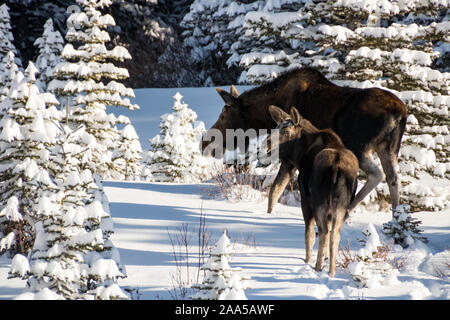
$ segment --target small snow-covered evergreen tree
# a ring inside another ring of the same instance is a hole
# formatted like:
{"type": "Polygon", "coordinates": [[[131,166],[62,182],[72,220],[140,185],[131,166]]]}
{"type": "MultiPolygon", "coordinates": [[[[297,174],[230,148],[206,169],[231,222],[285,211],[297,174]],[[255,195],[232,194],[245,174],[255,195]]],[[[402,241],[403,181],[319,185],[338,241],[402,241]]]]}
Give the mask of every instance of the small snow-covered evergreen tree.
{"type": "Polygon", "coordinates": [[[110,170],[112,170],[111,157],[116,146],[120,144],[119,138],[120,134],[116,124],[130,124],[129,118],[123,116],[117,117],[106,111],[107,106],[121,106],[132,110],[139,109],[137,105],[131,103],[128,97],[134,97],[133,90],[116,81],[130,77],[127,69],[115,66],[111,61],[122,61],[132,58],[125,47],[117,46],[108,51],[105,44],[111,40],[106,28],[116,25],[112,15],[100,13],[101,9],[110,5],[113,1],[92,1],[78,0],[77,3],[82,7],[82,11],[71,14],[67,21],[68,29],[66,36],[67,43],[62,51],[63,61],[55,67],[55,79],[50,82],[48,89],[61,97],[75,96],[72,103],[68,97],[66,108],[66,120],[74,129],[80,125],[84,125],[88,133],[95,137],[97,144],[92,145],[93,158],[91,165],[92,171],[99,174],[104,178],[110,177],[110,170]]]}
{"type": "Polygon", "coordinates": [[[231,268],[229,264],[229,260],[232,254],[232,247],[224,229],[224,232],[211,250],[209,260],[200,268],[206,272],[203,282],[192,286],[192,287],[200,290],[190,298],[195,300],[247,300],[244,290],[248,288],[247,278],[244,278],[239,274],[240,268],[231,268]]]}
{"type": "Polygon", "coordinates": [[[83,148],[79,141],[85,133],[83,129],[72,132],[65,126],[52,155],[55,172],[55,184],[58,188],[41,188],[38,200],[35,204],[35,227],[36,237],[30,257],[29,267],[26,261],[19,255],[13,259],[10,273],[10,277],[20,277],[27,280],[27,286],[24,293],[20,295],[17,299],[39,299],[47,295],[52,299],[110,299],[127,298],[118,285],[116,280],[124,276],[119,269],[117,250],[113,251],[107,234],[102,230],[101,221],[109,216],[96,196],[98,188],[89,169],[80,171],[78,162],[83,161],[83,148]]]}
{"type": "Polygon", "coordinates": [[[36,60],[36,66],[40,72],[37,80],[37,84],[41,91],[46,91],[48,83],[50,82],[53,76],[55,67],[61,60],[61,56],[64,44],[64,40],[58,30],[54,30],[53,21],[50,17],[44,25],[43,35],[35,40],[34,45],[39,48],[39,54],[36,60]]]}
{"type": "Polygon", "coordinates": [[[0,58],[3,58],[8,52],[13,51],[15,59],[15,63],[20,67],[22,66],[18,54],[18,52],[13,43],[14,39],[13,35],[11,31],[12,27],[11,27],[9,11],[9,8],[5,3],[0,6],[0,58]]]}
{"type": "Polygon", "coordinates": [[[424,242],[428,242],[427,238],[422,235],[423,230],[419,228],[421,221],[411,216],[410,206],[406,204],[405,205],[401,205],[394,210],[392,219],[390,222],[383,224],[383,232],[387,235],[393,238],[395,243],[400,245],[404,248],[408,247],[414,243],[414,240],[418,240],[424,242]]]}
{"type": "Polygon", "coordinates": [[[51,94],[41,94],[35,84],[35,74],[37,70],[31,62],[25,71],[25,77],[20,71],[16,76],[7,98],[2,101],[0,105],[2,117],[0,121],[0,165],[2,169],[0,173],[0,205],[1,213],[0,237],[8,237],[8,245],[4,245],[1,249],[25,253],[29,251],[33,243],[34,235],[33,231],[35,210],[33,208],[39,189],[48,186],[52,186],[48,171],[48,165],[50,157],[50,148],[55,145],[58,132],[56,124],[59,120],[59,113],[55,107],[58,102],[51,94]]]}
{"type": "Polygon", "coordinates": [[[92,139],[83,126],[72,132],[68,126],[63,126],[63,133],[53,155],[53,161],[56,165],[55,176],[55,180],[59,188],[62,201],[62,207],[67,223],[77,220],[78,213],[85,218],[84,223],[76,222],[84,228],[76,236],[66,243],[70,247],[79,252],[83,259],[82,267],[87,268],[81,277],[82,282],[74,296],[68,298],[80,297],[86,299],[93,297],[97,299],[117,299],[126,297],[117,284],[117,279],[125,276],[125,269],[121,266],[119,253],[110,239],[113,229],[112,219],[109,210],[109,203],[98,176],[92,174],[86,163],[90,161],[92,155],[85,142],[92,139]]]}
{"type": "Polygon", "coordinates": [[[72,132],[68,126],[63,126],[50,156],[50,171],[54,179],[45,185],[41,184],[32,205],[33,213],[35,240],[28,259],[19,253],[13,258],[9,277],[19,277],[28,281],[24,293],[16,298],[21,299],[126,299],[127,297],[117,284],[117,279],[125,276],[120,269],[119,255],[109,239],[112,228],[107,203],[102,198],[102,190],[95,181],[89,168],[81,171],[82,163],[90,160],[83,141],[89,140],[83,127],[72,132]]]}
{"type": "Polygon", "coordinates": [[[128,180],[140,180],[142,165],[141,166],[142,154],[142,150],[137,133],[132,125],[126,125],[120,132],[119,144],[114,153],[112,159],[114,167],[114,171],[121,174],[117,178],[128,180]]]}
{"type": "Polygon", "coordinates": [[[181,101],[182,95],[178,92],[173,97],[175,101],[172,108],[174,113],[161,115],[161,124],[160,122],[161,133],[150,140],[151,148],[146,155],[142,172],[142,179],[149,181],[188,182],[195,182],[202,181],[205,176],[206,161],[202,156],[199,149],[199,139],[206,129],[201,121],[195,128],[193,125],[197,118],[197,114],[181,101]]]}
{"type": "Polygon", "coordinates": [[[6,97],[9,91],[11,84],[12,79],[19,70],[18,66],[21,67],[21,62],[17,55],[19,55],[13,43],[14,38],[11,29],[9,10],[8,6],[5,4],[0,5],[0,102],[6,97]]]}
{"type": "Polygon", "coordinates": [[[5,54],[3,58],[0,62],[0,102],[6,98],[11,87],[12,82],[19,69],[15,62],[15,59],[13,51],[10,51],[5,54]]]}

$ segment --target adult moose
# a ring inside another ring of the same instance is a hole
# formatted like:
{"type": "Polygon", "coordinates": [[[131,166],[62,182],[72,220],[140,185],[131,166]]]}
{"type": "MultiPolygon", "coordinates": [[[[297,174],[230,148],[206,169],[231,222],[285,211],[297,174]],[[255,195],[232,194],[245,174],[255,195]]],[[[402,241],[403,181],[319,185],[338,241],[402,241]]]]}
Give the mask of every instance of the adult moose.
{"type": "Polygon", "coordinates": [[[317,259],[315,268],[318,272],[322,269],[324,257],[329,253],[329,277],[334,277],[336,270],[336,259],[340,238],[340,232],[347,215],[347,209],[355,194],[357,184],[358,168],[358,161],[356,157],[350,150],[346,149],[340,138],[330,129],[319,130],[307,120],[301,117],[296,108],[292,107],[289,115],[275,106],[269,106],[269,111],[272,117],[277,124],[279,148],[279,155],[282,160],[290,163],[300,170],[298,180],[300,188],[302,213],[305,221],[305,229],[306,263],[310,262],[315,239],[314,225],[317,224],[319,233],[319,243],[317,259]]]}
{"type": "MultiPolygon", "coordinates": [[[[407,110],[401,100],[388,91],[377,88],[361,89],[337,86],[327,79],[318,71],[308,66],[286,72],[272,81],[240,94],[232,85],[230,93],[217,89],[225,104],[218,119],[211,129],[219,130],[225,137],[226,129],[271,129],[277,127],[268,110],[269,105],[275,105],[288,113],[291,106],[296,106],[302,115],[319,129],[330,128],[339,135],[345,146],[355,154],[359,162],[360,169],[365,172],[367,179],[365,184],[352,201],[349,207],[350,212],[375,187],[382,181],[382,172],[374,162],[372,154],[376,152],[381,162],[389,188],[393,210],[399,205],[398,177],[396,167],[401,140],[406,126],[407,110]]],[[[295,166],[282,160],[278,174],[269,192],[268,212],[270,213],[289,180],[295,172],[295,166]]],[[[202,139],[202,150],[206,148],[210,142],[202,139]]],[[[222,146],[226,148],[225,138],[222,146]]]]}

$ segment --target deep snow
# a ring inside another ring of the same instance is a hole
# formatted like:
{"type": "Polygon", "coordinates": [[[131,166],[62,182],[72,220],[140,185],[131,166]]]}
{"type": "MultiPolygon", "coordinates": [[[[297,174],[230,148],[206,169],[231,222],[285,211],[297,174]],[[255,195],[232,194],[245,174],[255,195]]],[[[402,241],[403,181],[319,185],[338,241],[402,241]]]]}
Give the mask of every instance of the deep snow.
{"type": "MultiPolygon", "coordinates": [[[[206,216],[206,226],[214,244],[226,227],[235,251],[230,261],[231,267],[240,267],[245,275],[250,277],[250,288],[245,291],[247,298],[251,299],[450,299],[450,287],[447,269],[443,269],[450,260],[449,244],[450,236],[450,211],[438,212],[425,212],[413,214],[423,222],[424,235],[430,240],[427,245],[417,242],[413,247],[396,253],[406,259],[402,271],[370,276],[369,287],[362,288],[352,279],[348,270],[338,269],[335,279],[329,279],[326,268],[321,272],[313,271],[313,264],[305,264],[304,225],[299,207],[278,204],[274,214],[265,213],[267,201],[234,202],[210,199],[205,191],[212,186],[207,184],[192,184],[105,182],[105,189],[111,203],[111,212],[114,219],[115,233],[112,239],[121,254],[121,261],[126,267],[128,277],[118,282],[122,287],[131,289],[133,299],[172,299],[174,294],[181,295],[179,290],[174,292],[177,283],[172,281],[172,275],[177,275],[172,245],[169,236],[175,237],[182,224],[186,223],[191,234],[190,249],[190,270],[193,284],[197,263],[197,244],[196,235],[201,209],[206,216]],[[447,272],[446,276],[438,275],[436,271],[447,272]]],[[[356,252],[363,246],[356,240],[362,238],[362,232],[370,222],[377,231],[382,242],[386,240],[380,231],[382,223],[390,221],[390,213],[359,210],[342,229],[341,246],[346,247],[349,240],[351,250],[356,252]]],[[[9,299],[22,292],[23,281],[5,280],[9,262],[3,257],[0,261],[0,298],[9,299]]],[[[187,268],[182,268],[183,278],[186,272],[187,268]]]]}
{"type": "MultiPolygon", "coordinates": [[[[241,267],[250,278],[251,289],[246,290],[247,299],[443,299],[450,299],[450,285],[448,279],[436,277],[434,267],[439,267],[438,263],[450,261],[448,246],[450,238],[450,211],[436,213],[426,212],[413,214],[423,222],[424,234],[429,240],[428,246],[417,242],[413,248],[402,250],[407,260],[403,270],[396,276],[397,282],[392,275],[380,277],[381,283],[373,283],[371,288],[358,288],[358,284],[352,280],[348,271],[340,269],[334,279],[329,279],[326,269],[318,273],[313,270],[312,265],[304,262],[305,253],[304,242],[304,225],[300,208],[278,204],[274,215],[265,213],[267,201],[237,202],[209,199],[205,192],[207,185],[123,183],[107,182],[106,191],[110,199],[116,232],[113,239],[121,254],[122,261],[127,267],[128,278],[119,282],[123,286],[138,289],[142,299],[172,299],[168,291],[173,289],[170,274],[176,273],[168,231],[173,236],[182,223],[188,223],[189,230],[198,229],[200,210],[206,215],[206,225],[213,239],[217,240],[226,227],[236,250],[229,264],[233,267],[241,267]]],[[[366,211],[357,214],[343,227],[341,245],[345,247],[348,239],[352,250],[358,250],[361,246],[356,239],[362,238],[362,232],[369,222],[375,226],[381,239],[385,240],[380,231],[382,223],[390,221],[391,213],[366,211]]],[[[195,256],[197,243],[194,232],[191,242],[191,253],[195,256]]]]}

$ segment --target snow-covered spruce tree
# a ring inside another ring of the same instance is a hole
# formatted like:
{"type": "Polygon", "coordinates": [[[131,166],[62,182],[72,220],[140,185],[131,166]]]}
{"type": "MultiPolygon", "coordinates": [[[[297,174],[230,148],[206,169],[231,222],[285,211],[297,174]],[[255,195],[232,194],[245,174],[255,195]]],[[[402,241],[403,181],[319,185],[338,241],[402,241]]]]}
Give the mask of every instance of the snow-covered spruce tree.
{"type": "MultiPolygon", "coordinates": [[[[350,50],[345,58],[346,66],[345,78],[361,81],[368,80],[362,86],[375,85],[389,88],[407,104],[409,114],[407,131],[404,137],[400,151],[399,168],[402,175],[402,199],[416,209],[436,210],[449,206],[450,200],[446,194],[445,187],[449,182],[450,174],[448,138],[450,121],[448,117],[450,73],[442,73],[433,67],[433,61],[442,54],[441,44],[449,41],[450,22],[445,20],[445,14],[449,8],[449,2],[419,1],[400,2],[378,8],[371,12],[377,26],[363,26],[354,30],[353,45],[356,49],[350,50]]],[[[377,189],[380,197],[388,194],[387,189],[381,186],[377,189]]],[[[351,84],[355,86],[362,84],[351,84]]]]}
{"type": "Polygon", "coordinates": [[[63,210],[68,212],[69,222],[74,212],[81,212],[85,217],[83,225],[85,232],[101,234],[101,242],[95,246],[91,245],[86,248],[82,246],[78,248],[83,254],[83,261],[88,268],[78,294],[82,294],[82,299],[87,299],[91,296],[97,299],[109,299],[126,298],[117,285],[117,279],[126,276],[125,268],[121,265],[119,253],[110,239],[113,232],[113,223],[109,208],[109,202],[102,185],[100,176],[91,172],[88,165],[92,158],[92,153],[88,142],[95,140],[82,126],[73,131],[67,126],[63,125],[60,139],[52,154],[52,162],[54,166],[52,171],[55,176],[55,181],[60,190],[65,192],[59,197],[62,198],[63,210]]]}
{"type": "Polygon", "coordinates": [[[20,68],[22,66],[19,58],[18,52],[13,43],[14,39],[11,29],[12,29],[10,21],[9,8],[5,3],[0,6],[0,57],[1,59],[10,51],[14,52],[15,62],[20,68]]]}
{"type": "Polygon", "coordinates": [[[126,125],[121,131],[118,148],[117,146],[112,156],[112,160],[114,165],[115,171],[114,173],[120,173],[116,178],[128,180],[140,180],[142,165],[141,166],[142,154],[142,150],[137,133],[132,125],[126,125]]]}
{"type": "Polygon", "coordinates": [[[216,84],[235,83],[240,72],[239,67],[235,63],[235,57],[227,62],[234,53],[232,46],[242,34],[243,20],[245,13],[251,10],[257,10],[258,4],[262,1],[256,0],[251,1],[227,0],[222,1],[212,0],[195,0],[191,5],[189,11],[182,20],[181,25],[185,30],[182,34],[184,38],[184,44],[189,50],[193,61],[198,67],[200,73],[199,77],[206,87],[216,84]]]}
{"type": "Polygon", "coordinates": [[[229,239],[226,234],[225,229],[224,232],[211,250],[210,253],[210,257],[206,263],[200,269],[206,271],[206,273],[202,283],[194,285],[191,287],[200,290],[190,298],[194,300],[247,300],[244,290],[248,288],[248,278],[243,278],[240,274],[241,268],[231,268],[229,264],[229,260],[232,254],[232,247],[229,239]]]}
{"type": "Polygon", "coordinates": [[[5,54],[3,58],[0,62],[0,103],[8,95],[13,79],[19,70],[18,66],[16,65],[13,51],[10,51],[5,54]]]}
{"type": "Polygon", "coordinates": [[[261,0],[254,3],[253,7],[242,16],[240,34],[231,46],[230,51],[231,55],[227,62],[229,66],[234,65],[242,71],[238,81],[243,83],[247,82],[260,83],[271,78],[272,68],[278,69],[276,65],[284,65],[283,60],[289,58],[292,53],[295,56],[304,51],[304,43],[297,41],[293,41],[279,36],[284,26],[294,20],[299,21],[297,11],[304,6],[306,1],[280,0],[261,0]],[[267,79],[255,79],[250,73],[247,81],[247,71],[252,63],[257,63],[262,65],[256,68],[261,70],[257,73],[266,73],[267,79]],[[271,21],[270,17],[278,17],[276,22],[271,21]],[[252,48],[250,54],[248,48],[252,48]]]}
{"type": "Polygon", "coordinates": [[[363,230],[363,234],[364,238],[358,240],[363,247],[358,250],[355,254],[351,253],[346,248],[341,257],[341,266],[349,272],[352,278],[356,283],[358,287],[366,287],[371,288],[387,282],[392,283],[398,283],[397,276],[403,256],[399,255],[397,249],[392,250],[392,245],[390,241],[386,243],[381,241],[376,229],[370,222],[363,230]]]}
{"type": "Polygon", "coordinates": [[[125,47],[116,46],[109,51],[104,44],[110,41],[109,33],[104,29],[115,25],[113,17],[108,14],[103,15],[99,10],[111,4],[111,0],[100,1],[86,0],[78,0],[77,2],[84,10],[72,14],[67,20],[68,30],[66,37],[67,43],[62,51],[63,61],[55,67],[55,79],[50,82],[48,89],[60,96],[75,96],[72,102],[67,98],[66,113],[65,118],[73,129],[84,124],[88,133],[95,137],[97,144],[92,148],[93,156],[91,167],[92,171],[99,174],[104,178],[110,177],[109,171],[114,169],[111,162],[111,157],[114,150],[120,143],[119,139],[120,133],[115,124],[130,124],[129,118],[122,116],[117,117],[106,112],[106,106],[121,106],[132,110],[139,109],[137,105],[131,103],[128,97],[134,97],[133,90],[116,81],[130,77],[126,68],[117,67],[110,61],[122,61],[132,58],[125,47]]]}
{"type": "MultiPolygon", "coordinates": [[[[299,11],[293,10],[278,12],[250,12],[246,15],[245,24],[246,35],[257,38],[266,37],[274,38],[282,45],[266,50],[254,50],[241,58],[241,64],[248,71],[241,76],[241,80],[252,82],[263,82],[273,78],[286,69],[302,65],[314,66],[332,79],[348,79],[349,73],[359,80],[364,80],[350,68],[352,64],[346,61],[347,54],[352,50],[365,46],[390,51],[408,44],[407,48],[423,49],[430,46],[427,42],[432,41],[431,45],[441,48],[446,32],[446,22],[442,22],[449,4],[441,1],[408,1],[340,0],[338,1],[309,1],[299,11]],[[428,20],[423,17],[428,14],[428,20]]],[[[374,77],[379,75],[378,69],[376,73],[367,73],[374,77]]]]}
{"type": "Polygon", "coordinates": [[[36,60],[36,66],[39,71],[37,82],[37,84],[41,91],[46,91],[48,83],[50,82],[53,76],[55,67],[61,60],[61,56],[64,45],[64,40],[58,30],[54,30],[53,21],[50,17],[44,25],[43,35],[35,40],[34,45],[39,48],[39,54],[36,60]]]}
{"type": "Polygon", "coordinates": [[[55,176],[53,187],[45,187],[39,189],[39,196],[35,204],[35,224],[36,238],[30,257],[30,264],[19,254],[13,259],[10,273],[10,277],[20,277],[28,280],[25,292],[16,298],[21,299],[41,299],[45,298],[56,299],[110,299],[127,298],[117,284],[117,278],[123,277],[118,266],[118,252],[113,253],[115,257],[108,251],[106,242],[107,236],[101,226],[101,220],[110,216],[104,210],[102,204],[93,196],[98,188],[89,169],[80,171],[78,162],[84,161],[82,154],[85,151],[79,141],[85,133],[83,128],[73,131],[65,127],[60,135],[51,157],[55,176]]]}
{"type": "Polygon", "coordinates": [[[16,75],[7,98],[2,101],[0,105],[2,117],[0,121],[0,211],[0,238],[6,237],[8,241],[1,240],[2,251],[7,250],[24,253],[29,251],[33,243],[35,234],[32,229],[34,227],[35,211],[33,207],[39,189],[51,184],[47,169],[50,155],[50,148],[55,144],[58,131],[56,124],[59,120],[59,113],[54,105],[59,102],[50,94],[41,94],[35,84],[35,74],[37,70],[31,62],[25,71],[25,76],[20,72],[16,75]]]}
{"type": "Polygon", "coordinates": [[[203,122],[200,122],[195,128],[193,125],[197,118],[197,114],[181,101],[182,96],[178,91],[173,97],[175,101],[172,108],[174,112],[170,114],[167,113],[161,116],[160,133],[150,140],[151,148],[145,156],[144,161],[144,167],[142,171],[142,179],[149,181],[188,182],[195,182],[202,181],[205,177],[205,160],[202,156],[199,149],[199,139],[205,131],[203,122]]]}
{"type": "Polygon", "coordinates": [[[393,238],[395,243],[400,245],[405,248],[408,247],[414,243],[414,240],[418,240],[424,242],[428,242],[427,238],[422,235],[423,230],[419,228],[421,221],[411,216],[410,207],[407,203],[396,208],[393,213],[393,217],[391,221],[387,223],[383,224],[383,233],[393,238]]]}
{"type": "Polygon", "coordinates": [[[241,37],[239,42],[234,44],[233,47],[239,48],[240,65],[244,70],[239,78],[239,82],[244,83],[262,83],[272,79],[288,68],[296,67],[302,64],[312,65],[313,61],[307,57],[306,51],[310,54],[315,42],[298,37],[291,37],[292,33],[298,30],[302,30],[309,25],[307,23],[310,16],[305,10],[305,1],[294,2],[287,0],[281,0],[275,7],[271,0],[266,0],[260,10],[248,12],[245,17],[244,28],[245,35],[241,37]],[[252,48],[249,53],[249,48],[252,48]]]}
{"type": "MultiPolygon", "coordinates": [[[[242,56],[241,64],[247,71],[242,73],[241,80],[254,83],[259,83],[272,79],[285,70],[305,65],[316,67],[338,84],[356,87],[382,87],[392,91],[407,104],[410,115],[407,129],[400,152],[399,166],[402,184],[401,193],[403,202],[409,203],[413,209],[435,210],[446,207],[450,204],[445,188],[449,183],[450,172],[448,141],[450,123],[448,115],[450,74],[433,69],[434,61],[448,49],[450,22],[444,17],[449,8],[448,1],[371,1],[342,0],[338,1],[314,1],[307,3],[299,12],[251,12],[246,15],[246,34],[253,37],[269,36],[284,39],[285,46],[266,53],[255,50],[242,56]],[[418,183],[425,180],[431,183],[418,183]]],[[[387,185],[381,183],[377,189],[378,198],[388,197],[387,185]]]]}
{"type": "Polygon", "coordinates": [[[17,55],[17,51],[13,43],[14,38],[12,34],[11,29],[9,10],[8,6],[5,4],[0,5],[0,102],[5,98],[8,93],[13,76],[18,72],[18,66],[21,66],[21,62],[17,55]]]}

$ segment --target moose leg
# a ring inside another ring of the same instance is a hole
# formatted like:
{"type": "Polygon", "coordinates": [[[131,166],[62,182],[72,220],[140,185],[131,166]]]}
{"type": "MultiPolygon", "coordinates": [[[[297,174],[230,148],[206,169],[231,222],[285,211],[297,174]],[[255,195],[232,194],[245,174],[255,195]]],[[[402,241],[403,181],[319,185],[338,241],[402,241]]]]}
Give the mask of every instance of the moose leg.
{"type": "Polygon", "coordinates": [[[315,268],[316,271],[321,271],[323,267],[324,255],[326,247],[325,245],[326,237],[326,233],[322,232],[324,231],[322,230],[320,231],[319,232],[319,242],[317,258],[315,268]]]}
{"type": "Polygon", "coordinates": [[[346,210],[344,209],[338,209],[334,218],[333,219],[333,224],[331,233],[330,238],[330,244],[329,248],[330,252],[329,267],[329,276],[334,278],[336,271],[336,261],[340,240],[340,232],[345,220],[346,210]]]}
{"type": "Polygon", "coordinates": [[[268,206],[267,213],[271,213],[281,194],[284,190],[290,179],[295,173],[296,168],[286,161],[282,161],[280,168],[276,177],[274,181],[271,186],[269,193],[268,206]]]}
{"type": "Polygon", "coordinates": [[[305,241],[306,257],[305,262],[310,263],[312,258],[312,254],[316,236],[315,231],[315,220],[311,206],[311,201],[308,195],[304,192],[304,188],[302,188],[302,182],[299,178],[299,182],[302,198],[301,204],[303,219],[304,217],[305,229],[305,241]]]}
{"type": "Polygon", "coordinates": [[[383,176],[381,171],[378,167],[374,162],[371,154],[366,154],[361,157],[359,163],[361,171],[362,169],[366,174],[367,180],[362,189],[358,192],[348,208],[349,212],[353,211],[357,204],[365,198],[381,181],[383,176]]]}
{"type": "Polygon", "coordinates": [[[327,251],[329,251],[330,229],[331,225],[331,221],[327,221],[328,219],[327,215],[327,211],[322,208],[317,210],[316,221],[318,227],[319,233],[319,240],[318,253],[315,268],[316,271],[321,271],[323,267],[324,259],[327,254],[327,251]]]}
{"type": "Polygon", "coordinates": [[[319,231],[319,243],[317,259],[316,263],[315,268],[316,271],[320,271],[322,270],[325,257],[327,255],[327,251],[329,251],[330,235],[330,229],[326,230],[319,231]]]}
{"type": "Polygon", "coordinates": [[[313,217],[307,220],[305,218],[305,237],[306,257],[305,262],[310,264],[312,257],[312,253],[315,241],[315,237],[316,237],[314,228],[315,224],[315,221],[313,217]]]}
{"type": "Polygon", "coordinates": [[[380,159],[389,189],[392,205],[392,210],[395,210],[399,204],[398,175],[396,169],[398,157],[395,153],[390,152],[390,150],[385,150],[388,148],[381,148],[377,149],[377,153],[380,159]]]}

